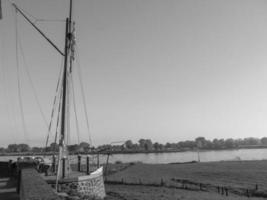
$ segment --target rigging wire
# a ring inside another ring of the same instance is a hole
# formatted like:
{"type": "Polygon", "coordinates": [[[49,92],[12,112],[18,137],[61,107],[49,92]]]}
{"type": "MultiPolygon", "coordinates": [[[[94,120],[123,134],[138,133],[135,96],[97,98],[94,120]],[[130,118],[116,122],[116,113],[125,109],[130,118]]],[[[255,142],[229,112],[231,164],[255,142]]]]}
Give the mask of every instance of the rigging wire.
{"type": "Polygon", "coordinates": [[[59,101],[58,110],[57,121],[55,134],[54,143],[56,143],[58,135],[58,133],[60,130],[60,125],[59,127],[60,123],[59,125],[60,121],[61,109],[62,97],[63,93],[61,88],[60,98],[59,101]]]}
{"type": "MultiPolygon", "coordinates": [[[[16,138],[15,136],[14,138],[14,133],[18,132],[15,125],[15,117],[12,117],[12,113],[15,114],[11,111],[13,111],[11,108],[9,103],[11,99],[9,94],[8,92],[9,90],[7,89],[9,85],[10,84],[7,84],[6,74],[7,72],[5,70],[5,66],[4,45],[5,47],[4,39],[1,39],[1,59],[0,57],[1,63],[1,69],[2,91],[4,96],[4,100],[5,106],[4,106],[7,112],[7,117],[9,122],[11,122],[11,129],[14,129],[10,132],[12,133],[11,136],[13,141],[17,141],[16,138]]],[[[2,29],[1,33],[1,35],[6,35],[2,33],[3,31],[4,33],[4,29],[2,29]]]]}
{"type": "Polygon", "coordinates": [[[35,17],[31,14],[25,10],[18,6],[17,7],[17,3],[16,5],[12,0],[7,0],[11,5],[12,6],[15,4],[17,8],[18,8],[28,15],[29,16],[35,20],[38,18],[35,17]]]}
{"type": "Polygon", "coordinates": [[[24,115],[23,102],[22,103],[21,88],[21,83],[19,71],[20,66],[19,61],[18,50],[19,52],[18,43],[18,25],[17,16],[17,12],[15,9],[15,25],[16,39],[15,44],[16,42],[16,60],[17,76],[17,80],[18,92],[18,96],[20,111],[22,121],[23,131],[24,135],[26,139],[27,142],[28,140],[28,138],[26,126],[24,115]]]}
{"type": "Polygon", "coordinates": [[[56,19],[44,19],[38,18],[40,19],[36,19],[35,18],[34,23],[43,22],[60,22],[65,23],[66,20],[56,19]]]}
{"type": "Polygon", "coordinates": [[[48,123],[47,121],[41,105],[37,95],[36,89],[35,88],[30,74],[28,65],[27,64],[23,48],[19,37],[18,40],[18,41],[21,53],[24,63],[24,67],[29,80],[31,86],[33,91],[34,96],[40,112],[44,122],[47,128],[48,128],[48,123]]]}
{"type": "Polygon", "coordinates": [[[72,76],[71,77],[71,82],[72,92],[73,96],[72,94],[73,99],[74,111],[76,124],[76,128],[77,134],[78,144],[80,144],[80,131],[78,122],[77,111],[75,99],[74,84],[72,76]]]}
{"type": "Polygon", "coordinates": [[[34,23],[34,24],[38,22],[65,22],[65,20],[63,19],[48,19],[38,18],[33,15],[27,11],[16,4],[12,1],[10,0],[7,1],[12,5],[15,4],[17,8],[18,8],[26,14],[33,19],[34,23]]]}
{"type": "Polygon", "coordinates": [[[76,59],[78,75],[80,85],[81,89],[83,105],[84,106],[84,110],[86,121],[87,128],[89,139],[90,144],[93,145],[91,136],[90,131],[89,121],[87,111],[85,95],[84,90],[82,78],[81,71],[81,69],[79,59],[78,46],[76,43],[76,55],[77,59],[76,59]]]}
{"type": "Polygon", "coordinates": [[[56,92],[53,102],[53,106],[52,108],[50,120],[48,128],[47,136],[46,139],[45,148],[47,148],[49,140],[49,135],[51,134],[51,130],[54,116],[54,112],[57,100],[59,98],[58,102],[59,101],[60,103],[61,89],[59,91],[59,86],[62,80],[61,79],[63,71],[63,57],[61,60],[61,66],[59,74],[57,83],[56,92]]]}

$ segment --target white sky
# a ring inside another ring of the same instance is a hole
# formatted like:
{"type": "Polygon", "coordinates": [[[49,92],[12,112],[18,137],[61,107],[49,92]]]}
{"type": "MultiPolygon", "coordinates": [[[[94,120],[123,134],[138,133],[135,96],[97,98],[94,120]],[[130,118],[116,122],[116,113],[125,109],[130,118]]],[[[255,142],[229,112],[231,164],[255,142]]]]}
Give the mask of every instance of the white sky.
{"type": "MultiPolygon", "coordinates": [[[[74,18],[76,22],[77,40],[92,137],[94,145],[130,139],[136,142],[139,138],[149,138],[156,142],[176,142],[203,136],[209,139],[218,138],[226,138],[261,137],[266,136],[267,126],[267,2],[257,0],[132,0],[74,0],[74,18]]],[[[0,62],[0,132],[1,136],[0,147],[15,142],[28,142],[32,145],[43,145],[47,130],[40,114],[25,72],[21,71],[24,110],[28,134],[24,136],[21,123],[17,93],[17,80],[15,60],[15,19],[10,4],[3,0],[3,19],[0,23],[0,62]]],[[[19,16],[18,29],[28,66],[47,120],[49,120],[60,66],[61,58],[54,49],[48,45],[40,35],[19,16]]],[[[17,4],[37,18],[62,19],[66,17],[68,6],[66,0],[15,0],[17,4]]],[[[63,49],[64,22],[39,22],[38,24],[59,47],[63,49]]],[[[86,125],[81,125],[81,140],[87,140],[86,125]]],[[[73,142],[77,142],[75,128],[72,128],[73,142]]],[[[81,97],[77,97],[78,107],[82,105],[81,97]]],[[[83,115],[80,123],[85,124],[83,115]]],[[[78,76],[74,67],[74,76],[78,76]]],[[[78,114],[83,114],[81,107],[78,114]]]]}

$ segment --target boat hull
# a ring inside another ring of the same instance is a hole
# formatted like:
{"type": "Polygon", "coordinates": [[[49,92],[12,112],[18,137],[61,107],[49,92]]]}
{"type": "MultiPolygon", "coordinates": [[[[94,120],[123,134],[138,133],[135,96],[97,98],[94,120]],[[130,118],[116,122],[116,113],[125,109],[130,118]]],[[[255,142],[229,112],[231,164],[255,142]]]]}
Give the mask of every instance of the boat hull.
{"type": "MultiPolygon", "coordinates": [[[[75,177],[66,178],[58,181],[58,192],[62,192],[66,193],[71,196],[77,196],[83,199],[104,199],[105,195],[105,190],[103,176],[103,171],[102,167],[97,170],[93,172],[89,175],[79,175],[75,177]]],[[[56,180],[47,180],[48,184],[53,185],[51,186],[55,188],[56,184],[56,180]]]]}

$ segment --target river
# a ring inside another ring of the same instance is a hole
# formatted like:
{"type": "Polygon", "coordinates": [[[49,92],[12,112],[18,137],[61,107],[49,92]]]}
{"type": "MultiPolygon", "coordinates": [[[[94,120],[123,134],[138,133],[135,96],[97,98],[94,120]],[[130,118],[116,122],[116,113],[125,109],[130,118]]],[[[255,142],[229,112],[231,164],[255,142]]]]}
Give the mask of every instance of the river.
{"type": "MultiPolygon", "coordinates": [[[[116,161],[125,162],[139,162],[155,164],[166,163],[186,162],[197,161],[198,159],[198,153],[194,151],[188,151],[186,152],[160,153],[147,153],[125,154],[115,154],[110,156],[109,161],[111,163],[115,163],[116,161]]],[[[202,162],[224,161],[239,160],[267,160],[267,149],[238,149],[236,150],[231,150],[209,151],[200,151],[199,155],[201,163],[202,162]]],[[[0,161],[16,160],[17,156],[1,156],[0,161]]],[[[105,155],[100,156],[100,163],[105,163],[107,158],[106,154],[105,155]]],[[[72,161],[76,160],[76,156],[72,156],[72,161]]],[[[85,159],[82,160],[85,162],[85,159]]]]}

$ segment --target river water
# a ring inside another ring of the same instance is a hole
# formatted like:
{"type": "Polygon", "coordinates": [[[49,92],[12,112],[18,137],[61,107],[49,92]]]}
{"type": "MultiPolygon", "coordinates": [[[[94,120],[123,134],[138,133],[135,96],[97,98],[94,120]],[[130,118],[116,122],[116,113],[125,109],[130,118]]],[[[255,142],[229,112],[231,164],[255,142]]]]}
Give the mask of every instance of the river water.
{"type": "MultiPolygon", "coordinates": [[[[198,153],[194,151],[189,151],[187,152],[161,153],[147,153],[125,154],[115,154],[110,156],[109,161],[111,163],[115,163],[116,161],[127,162],[139,162],[155,164],[166,163],[185,162],[198,161],[198,153]]],[[[237,150],[231,150],[209,151],[200,151],[199,156],[201,162],[225,161],[236,160],[267,160],[267,149],[239,149],[237,150]]],[[[0,156],[0,161],[16,160],[17,156],[0,156]]],[[[106,163],[107,155],[100,155],[100,163],[106,163]]],[[[75,155],[71,157],[73,161],[77,160],[75,155]]],[[[52,160],[49,157],[47,158],[52,160]]],[[[85,162],[85,159],[82,160],[85,162]]]]}

